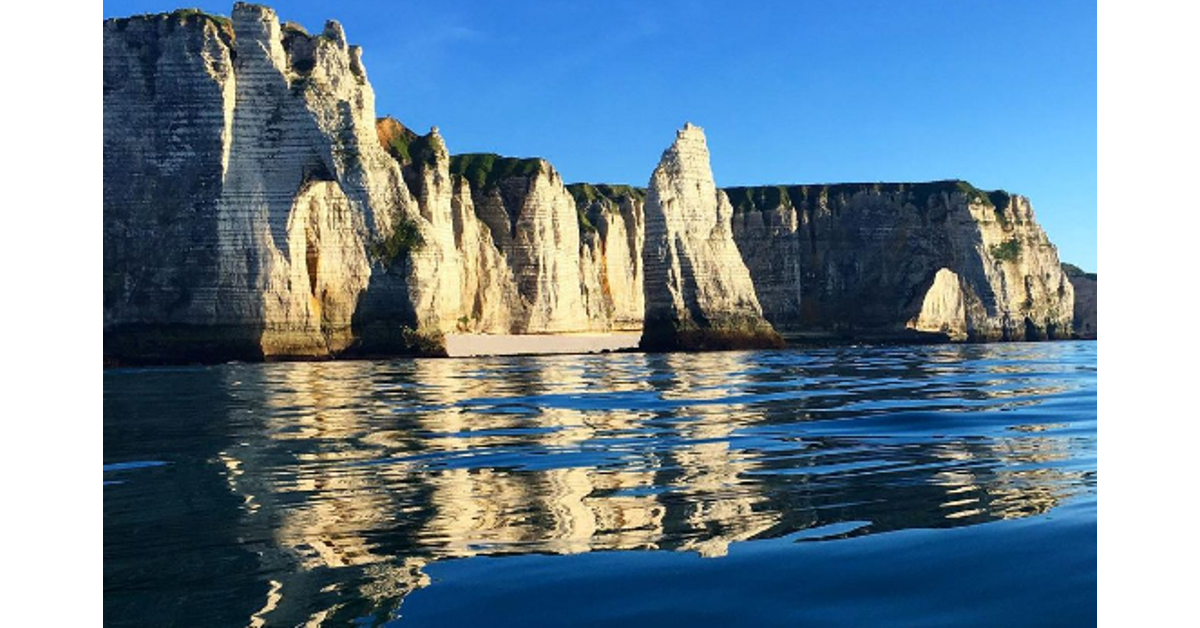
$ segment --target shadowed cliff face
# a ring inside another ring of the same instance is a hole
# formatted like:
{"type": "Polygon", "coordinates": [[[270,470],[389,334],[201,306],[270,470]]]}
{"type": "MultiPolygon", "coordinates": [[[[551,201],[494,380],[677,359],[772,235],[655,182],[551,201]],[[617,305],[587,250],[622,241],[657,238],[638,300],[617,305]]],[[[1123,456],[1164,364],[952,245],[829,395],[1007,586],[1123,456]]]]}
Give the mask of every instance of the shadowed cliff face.
{"type": "Polygon", "coordinates": [[[1074,289],[1074,314],[1073,329],[1076,337],[1083,339],[1096,339],[1098,334],[1097,319],[1097,273],[1087,273],[1072,264],[1063,264],[1063,271],[1068,277],[1074,289]]]}
{"type": "Polygon", "coordinates": [[[820,186],[779,186],[729,189],[735,201],[733,232],[748,266],[766,317],[780,330],[799,337],[906,338],[940,337],[951,340],[1029,340],[1070,337],[1073,288],[1060,269],[1056,249],[1035,221],[1028,199],[999,192],[985,194],[960,181],[920,184],[851,184],[820,186]]]}

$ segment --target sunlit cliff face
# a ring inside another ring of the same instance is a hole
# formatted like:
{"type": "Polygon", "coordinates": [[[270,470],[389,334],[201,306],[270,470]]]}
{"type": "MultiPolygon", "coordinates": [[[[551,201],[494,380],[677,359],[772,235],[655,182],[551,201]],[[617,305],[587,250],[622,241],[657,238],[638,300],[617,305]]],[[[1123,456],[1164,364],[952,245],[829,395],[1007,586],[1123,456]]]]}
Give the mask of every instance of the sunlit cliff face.
{"type": "Polygon", "coordinates": [[[280,574],[263,609],[269,616],[311,620],[312,603],[325,604],[322,618],[336,617],[347,576],[383,612],[393,612],[407,594],[430,583],[422,568],[432,561],[481,555],[570,554],[603,550],[678,550],[719,558],[739,541],[777,537],[839,522],[855,522],[857,535],[913,527],[948,527],[1046,512],[1079,488],[1079,473],[1048,465],[1071,457],[1070,441],[1042,435],[1055,424],[1025,424],[993,438],[883,438],[824,432],[844,419],[869,418],[904,398],[910,405],[971,412],[1029,404],[1038,389],[1013,376],[999,381],[992,372],[1015,368],[1001,361],[972,375],[974,394],[937,383],[949,373],[962,378],[952,357],[930,349],[931,359],[918,369],[882,358],[843,364],[836,359],[781,372],[769,367],[770,354],[727,353],[418,361],[276,364],[231,377],[226,385],[245,424],[244,440],[218,455],[231,490],[240,495],[246,536],[262,549],[263,566],[280,574]],[[878,499],[880,483],[893,487],[887,500],[878,499]]]}

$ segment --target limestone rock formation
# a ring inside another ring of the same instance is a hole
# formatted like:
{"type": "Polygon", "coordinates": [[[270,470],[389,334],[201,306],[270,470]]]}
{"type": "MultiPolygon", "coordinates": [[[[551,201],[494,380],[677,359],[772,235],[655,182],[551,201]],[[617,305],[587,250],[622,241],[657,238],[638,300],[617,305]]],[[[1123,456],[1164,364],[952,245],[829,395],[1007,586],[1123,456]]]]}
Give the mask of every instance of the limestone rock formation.
{"type": "Polygon", "coordinates": [[[1060,269],[1056,250],[1035,220],[1028,199],[1000,191],[985,193],[960,180],[918,184],[850,184],[819,186],[771,186],[727,189],[735,208],[733,229],[768,320],[786,335],[798,338],[992,340],[1029,340],[1070,337],[1073,288],[1060,269]]]}
{"type": "Polygon", "coordinates": [[[462,177],[469,186],[475,213],[486,226],[497,249],[504,257],[515,281],[516,299],[510,314],[510,333],[555,333],[585,331],[591,327],[582,294],[580,267],[580,236],[575,203],[557,171],[546,160],[505,158],[489,154],[456,155],[452,163],[452,172],[462,177]]]}
{"type": "MultiPolygon", "coordinates": [[[[281,26],[272,9],[238,2],[230,20],[189,11],[104,21],[104,316],[106,357],[180,360],[333,355],[349,348],[363,319],[362,296],[371,290],[393,329],[424,326],[416,312],[437,312],[434,295],[444,295],[442,265],[436,246],[421,254],[402,246],[405,259],[397,274],[379,252],[419,241],[439,241],[442,216],[424,218],[403,179],[399,165],[378,145],[373,97],[358,47],[347,45],[342,26],[330,21],[318,37],[292,25],[281,26]],[[413,236],[397,244],[397,230],[413,236]]],[[[447,196],[449,181],[433,186],[428,194],[447,196]]]]}
{"type": "Polygon", "coordinates": [[[651,177],[645,208],[644,278],[645,318],[641,346],[647,350],[764,347],[782,345],[782,341],[764,317],[748,272],[734,241],[731,229],[732,208],[725,193],[715,188],[704,131],[688,122],[677,134],[675,142],[666,150],[651,177]]]}
{"type": "Polygon", "coordinates": [[[581,231],[581,270],[585,303],[593,330],[638,331],[642,329],[644,310],[642,255],[644,239],[644,190],[628,186],[594,185],[584,183],[567,186],[576,201],[581,231]]]}
{"type": "Polygon", "coordinates": [[[1063,269],[1074,288],[1074,314],[1073,329],[1076,338],[1085,339],[1096,339],[1098,334],[1097,321],[1097,274],[1085,272],[1077,266],[1063,263],[1063,269]]]}
{"type": "Polygon", "coordinates": [[[963,182],[715,188],[703,130],[687,124],[654,171],[649,187],[566,184],[549,161],[482,154],[451,155],[437,127],[421,136],[391,118],[378,118],[359,47],[349,45],[342,27],[331,20],[317,36],[279,19],[269,7],[237,3],[230,19],[190,10],[104,21],[104,327],[106,360],[184,361],[442,352],[445,333],[528,334],[643,330],[644,349],[771,347],[781,342],[776,329],[797,337],[936,340],[1037,339],[1095,335],[1095,277],[1063,275],[1056,251],[1034,219],[1028,200],[1001,192],[984,193],[963,182]]]}

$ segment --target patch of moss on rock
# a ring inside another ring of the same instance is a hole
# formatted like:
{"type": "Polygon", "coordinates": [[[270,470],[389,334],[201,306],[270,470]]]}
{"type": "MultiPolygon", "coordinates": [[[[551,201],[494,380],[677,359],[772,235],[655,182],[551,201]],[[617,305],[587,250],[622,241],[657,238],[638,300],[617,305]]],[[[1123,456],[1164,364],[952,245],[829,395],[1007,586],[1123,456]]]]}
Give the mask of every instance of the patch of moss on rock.
{"type": "Polygon", "coordinates": [[[598,232],[598,228],[590,220],[585,211],[585,207],[577,202],[576,205],[577,221],[581,232],[598,232]]]}
{"type": "Polygon", "coordinates": [[[689,319],[679,320],[649,318],[645,321],[639,348],[645,351],[701,351],[767,349],[783,348],[786,344],[782,337],[762,318],[746,315],[725,315],[701,322],[689,319]]]}
{"type": "Polygon", "coordinates": [[[433,140],[433,134],[430,133],[425,135],[417,136],[409,141],[407,150],[411,164],[423,166],[436,166],[437,160],[437,152],[433,140]]]}

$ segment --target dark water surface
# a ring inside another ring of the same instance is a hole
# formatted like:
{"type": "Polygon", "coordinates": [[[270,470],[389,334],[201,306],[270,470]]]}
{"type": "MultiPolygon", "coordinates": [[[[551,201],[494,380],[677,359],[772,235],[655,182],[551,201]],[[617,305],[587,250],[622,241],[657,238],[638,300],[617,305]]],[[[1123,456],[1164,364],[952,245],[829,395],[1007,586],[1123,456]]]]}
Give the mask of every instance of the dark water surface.
{"type": "Polygon", "coordinates": [[[1096,622],[1096,344],[1092,342],[958,346],[866,347],[700,354],[565,356],[225,365],[212,367],[104,371],[104,623],[111,626],[604,626],[1078,626],[1096,622]]]}

